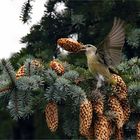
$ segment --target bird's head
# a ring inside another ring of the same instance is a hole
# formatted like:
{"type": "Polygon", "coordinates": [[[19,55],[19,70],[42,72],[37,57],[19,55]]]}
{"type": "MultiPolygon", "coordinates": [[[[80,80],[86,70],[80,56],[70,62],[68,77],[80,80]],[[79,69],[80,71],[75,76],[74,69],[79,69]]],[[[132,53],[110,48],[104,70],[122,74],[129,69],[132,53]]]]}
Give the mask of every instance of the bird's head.
{"type": "Polygon", "coordinates": [[[89,53],[92,52],[96,52],[96,47],[90,44],[87,44],[83,46],[85,47],[78,52],[81,52],[89,53]]]}
{"type": "Polygon", "coordinates": [[[94,53],[94,55],[96,51],[96,47],[90,44],[86,44],[85,47],[85,51],[86,55],[89,54],[94,53]]]}

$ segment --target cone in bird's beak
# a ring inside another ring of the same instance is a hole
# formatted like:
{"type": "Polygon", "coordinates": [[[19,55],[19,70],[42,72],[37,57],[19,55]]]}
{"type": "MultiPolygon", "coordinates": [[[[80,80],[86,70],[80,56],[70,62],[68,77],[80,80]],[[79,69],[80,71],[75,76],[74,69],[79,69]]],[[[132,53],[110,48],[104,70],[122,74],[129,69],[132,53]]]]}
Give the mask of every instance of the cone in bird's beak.
{"type": "Polygon", "coordinates": [[[82,49],[85,49],[85,46],[81,43],[77,42],[79,41],[74,40],[71,38],[61,38],[57,40],[57,45],[61,46],[63,49],[71,53],[77,53],[84,50],[82,49]]]}

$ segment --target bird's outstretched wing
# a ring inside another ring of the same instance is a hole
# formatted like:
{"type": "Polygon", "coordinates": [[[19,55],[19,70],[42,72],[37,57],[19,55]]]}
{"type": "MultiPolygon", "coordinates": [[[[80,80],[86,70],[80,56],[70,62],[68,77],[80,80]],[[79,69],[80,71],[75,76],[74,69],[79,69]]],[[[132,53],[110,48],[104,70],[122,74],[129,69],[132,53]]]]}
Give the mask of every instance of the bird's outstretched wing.
{"type": "Polygon", "coordinates": [[[100,61],[108,66],[114,66],[119,64],[121,59],[122,48],[124,44],[125,40],[124,24],[124,20],[123,22],[122,20],[118,18],[114,18],[114,21],[113,26],[111,30],[107,36],[97,47],[97,49],[96,54],[97,54],[100,61]]]}

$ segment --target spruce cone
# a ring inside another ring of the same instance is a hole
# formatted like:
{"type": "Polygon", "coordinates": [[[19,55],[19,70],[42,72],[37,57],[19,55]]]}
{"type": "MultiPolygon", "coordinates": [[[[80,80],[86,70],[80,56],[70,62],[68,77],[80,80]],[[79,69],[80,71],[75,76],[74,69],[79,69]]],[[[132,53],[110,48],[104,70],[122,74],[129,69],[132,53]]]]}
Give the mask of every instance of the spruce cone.
{"type": "Polygon", "coordinates": [[[140,120],[137,125],[136,132],[137,130],[137,140],[140,140],[140,120]]]}
{"type": "Polygon", "coordinates": [[[56,73],[62,75],[60,74],[64,74],[64,69],[63,65],[56,61],[57,60],[53,60],[50,62],[50,66],[56,73]]]}
{"type": "Polygon", "coordinates": [[[123,111],[122,106],[121,106],[119,101],[117,100],[118,99],[113,96],[112,95],[109,99],[109,105],[110,109],[113,113],[114,114],[116,123],[118,128],[121,128],[124,124],[125,120],[123,111]]]}
{"type": "Polygon", "coordinates": [[[129,118],[131,111],[130,106],[128,100],[123,100],[121,101],[120,102],[120,103],[123,109],[124,117],[125,122],[127,122],[129,118]]]}
{"type": "Polygon", "coordinates": [[[46,120],[48,127],[49,128],[51,132],[55,132],[57,130],[58,126],[58,108],[56,103],[52,101],[48,103],[45,109],[45,114],[46,120]]]}
{"type": "Polygon", "coordinates": [[[96,115],[102,115],[104,111],[104,103],[102,98],[100,98],[96,100],[93,102],[93,109],[95,112],[96,113],[98,114],[96,115]]]}
{"type": "Polygon", "coordinates": [[[93,111],[98,115],[102,115],[104,111],[104,103],[103,96],[100,91],[97,91],[93,90],[92,93],[92,99],[93,97],[92,106],[93,104],[92,108],[93,106],[93,111]]]}
{"type": "Polygon", "coordinates": [[[31,61],[31,64],[36,68],[43,68],[43,66],[39,60],[34,59],[34,60],[31,61]]]}
{"type": "Polygon", "coordinates": [[[20,67],[16,74],[16,79],[18,79],[25,75],[24,66],[24,65],[20,67]]]}
{"type": "Polygon", "coordinates": [[[116,126],[115,131],[115,140],[124,140],[124,133],[123,128],[118,129],[116,126]]]}
{"type": "Polygon", "coordinates": [[[122,78],[118,75],[114,74],[112,74],[112,76],[114,80],[116,83],[115,85],[112,85],[112,89],[115,94],[116,92],[116,94],[120,100],[126,100],[127,98],[127,88],[125,83],[122,78]]]}
{"type": "Polygon", "coordinates": [[[95,135],[95,139],[100,140],[109,140],[110,138],[110,134],[108,133],[110,133],[108,121],[106,117],[102,115],[101,115],[97,117],[99,118],[98,119],[95,123],[94,130],[95,135]]]}
{"type": "Polygon", "coordinates": [[[86,136],[87,135],[92,122],[92,118],[93,112],[91,100],[90,102],[88,99],[84,99],[81,103],[80,108],[80,117],[79,115],[80,119],[80,125],[79,130],[81,135],[86,136]]]}
{"type": "Polygon", "coordinates": [[[84,45],[83,45],[80,43],[76,41],[71,38],[61,38],[57,40],[57,44],[59,45],[66,50],[70,52],[77,52],[81,50],[81,49],[85,49],[84,45]]]}

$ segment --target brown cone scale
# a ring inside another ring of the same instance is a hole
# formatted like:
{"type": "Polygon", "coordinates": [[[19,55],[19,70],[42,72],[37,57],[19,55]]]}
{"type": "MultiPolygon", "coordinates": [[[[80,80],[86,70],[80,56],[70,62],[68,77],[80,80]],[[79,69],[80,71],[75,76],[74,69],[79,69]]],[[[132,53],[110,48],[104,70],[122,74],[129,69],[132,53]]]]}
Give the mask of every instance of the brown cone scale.
{"type": "Polygon", "coordinates": [[[56,103],[52,101],[50,102],[46,105],[45,112],[45,116],[48,127],[49,128],[51,132],[55,132],[57,130],[58,126],[58,108],[56,103]]]}

